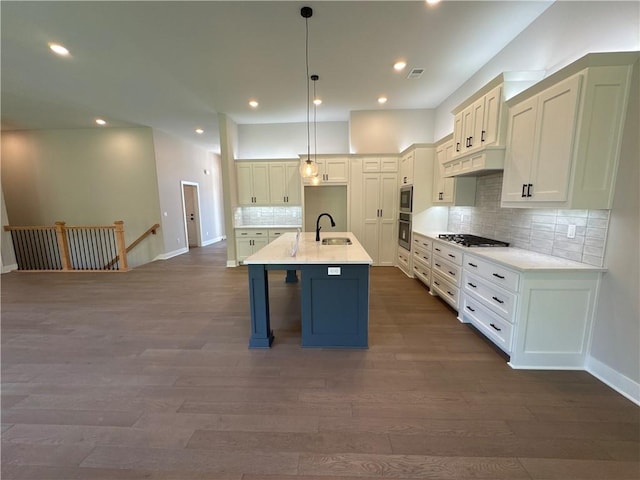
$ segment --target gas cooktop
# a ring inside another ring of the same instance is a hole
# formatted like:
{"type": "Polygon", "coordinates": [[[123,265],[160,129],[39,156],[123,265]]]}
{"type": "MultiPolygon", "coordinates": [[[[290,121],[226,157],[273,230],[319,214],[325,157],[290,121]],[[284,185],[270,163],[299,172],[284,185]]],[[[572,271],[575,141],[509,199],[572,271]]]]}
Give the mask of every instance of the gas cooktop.
{"type": "Polygon", "coordinates": [[[441,239],[456,243],[466,247],[508,247],[509,243],[501,241],[469,234],[440,234],[437,236],[441,239]]]}

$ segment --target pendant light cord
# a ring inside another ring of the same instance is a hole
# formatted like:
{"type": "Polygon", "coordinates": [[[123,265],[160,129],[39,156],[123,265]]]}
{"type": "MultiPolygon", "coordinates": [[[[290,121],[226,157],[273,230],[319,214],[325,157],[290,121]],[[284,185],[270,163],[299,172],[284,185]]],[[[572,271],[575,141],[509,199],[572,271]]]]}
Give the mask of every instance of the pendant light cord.
{"type": "Polygon", "coordinates": [[[306,32],[305,41],[305,59],[306,71],[307,93],[307,97],[306,101],[307,107],[307,158],[307,163],[311,163],[310,152],[310,107],[309,100],[310,96],[309,73],[309,33],[308,18],[305,18],[305,28],[306,32]]]}
{"type": "Polygon", "coordinates": [[[317,165],[317,105],[315,101],[317,99],[316,90],[316,86],[317,76],[314,76],[313,87],[313,99],[314,103],[313,112],[314,136],[314,160],[317,165]]]}

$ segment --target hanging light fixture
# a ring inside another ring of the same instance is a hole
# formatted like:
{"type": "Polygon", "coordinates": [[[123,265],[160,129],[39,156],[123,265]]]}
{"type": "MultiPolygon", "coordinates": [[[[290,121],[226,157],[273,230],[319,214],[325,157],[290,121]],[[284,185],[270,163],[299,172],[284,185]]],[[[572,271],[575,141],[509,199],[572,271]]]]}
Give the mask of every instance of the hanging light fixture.
{"type": "Polygon", "coordinates": [[[311,157],[310,126],[310,91],[309,60],[309,37],[308,20],[313,14],[312,7],[301,7],[301,15],[305,20],[305,60],[307,89],[307,97],[306,101],[307,115],[306,119],[307,127],[307,155],[305,161],[301,162],[300,171],[303,178],[312,178],[317,177],[318,171],[318,167],[316,162],[312,161],[311,157]]]}

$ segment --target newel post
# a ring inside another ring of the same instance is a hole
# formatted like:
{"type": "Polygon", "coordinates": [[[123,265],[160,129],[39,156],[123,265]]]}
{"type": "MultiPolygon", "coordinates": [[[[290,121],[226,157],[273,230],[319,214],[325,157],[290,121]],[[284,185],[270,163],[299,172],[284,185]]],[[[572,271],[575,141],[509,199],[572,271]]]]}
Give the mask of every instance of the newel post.
{"type": "Polygon", "coordinates": [[[55,222],[56,235],[59,248],[61,261],[62,265],[62,269],[65,271],[73,270],[73,266],[71,261],[68,241],[65,228],[66,222],[60,221],[55,222]]]}
{"type": "Polygon", "coordinates": [[[120,270],[128,270],[126,246],[124,235],[124,222],[120,220],[114,222],[115,228],[115,234],[119,260],[120,264],[120,270]]]}

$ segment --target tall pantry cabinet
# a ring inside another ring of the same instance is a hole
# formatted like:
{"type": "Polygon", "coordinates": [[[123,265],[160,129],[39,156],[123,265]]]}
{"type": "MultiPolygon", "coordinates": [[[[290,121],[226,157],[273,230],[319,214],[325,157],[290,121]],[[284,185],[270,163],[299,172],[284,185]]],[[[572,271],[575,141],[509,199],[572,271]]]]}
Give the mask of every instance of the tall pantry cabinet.
{"type": "Polygon", "coordinates": [[[398,189],[398,163],[397,158],[363,158],[357,157],[352,159],[351,165],[350,184],[350,209],[351,229],[377,266],[395,266],[397,239],[396,241],[398,189]]]}

